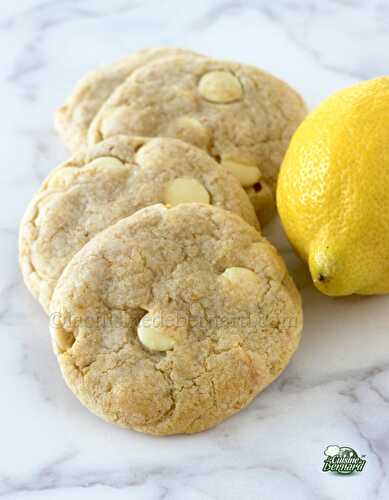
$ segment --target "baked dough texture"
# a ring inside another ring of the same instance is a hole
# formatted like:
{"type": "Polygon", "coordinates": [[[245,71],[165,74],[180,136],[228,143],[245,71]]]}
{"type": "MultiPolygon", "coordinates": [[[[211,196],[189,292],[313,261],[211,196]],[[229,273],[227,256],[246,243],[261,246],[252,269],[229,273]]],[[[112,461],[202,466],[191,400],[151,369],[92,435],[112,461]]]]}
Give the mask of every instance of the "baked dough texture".
{"type": "Polygon", "coordinates": [[[233,211],[255,227],[260,228],[255,212],[245,192],[235,177],[226,171],[204,152],[187,143],[175,139],[163,138],[148,139],[117,136],[79,153],[53,171],[43,183],[40,189],[31,202],[22,221],[20,232],[20,263],[26,285],[47,311],[53,290],[61,273],[73,255],[98,233],[120,220],[147,206],[157,203],[173,205],[182,201],[200,201],[233,211]]]}
{"type": "Polygon", "coordinates": [[[162,205],[148,207],[106,229],[83,247],[69,263],[59,280],[51,304],[51,331],[54,346],[63,375],[69,387],[84,405],[103,419],[134,430],[159,435],[198,432],[213,426],[244,407],[283,371],[299,343],[302,318],[300,298],[281,258],[271,244],[238,216],[217,207],[196,203],[179,205],[169,209],[162,205]],[[159,321],[150,332],[170,332],[171,344],[159,341],[158,350],[148,349],[139,339],[140,324],[147,315],[159,321]]]}
{"type": "Polygon", "coordinates": [[[252,66],[231,62],[181,54],[148,63],[135,71],[115,90],[102,106],[91,123],[88,133],[88,143],[93,144],[117,134],[176,137],[199,146],[238,177],[247,191],[263,225],[270,219],[274,211],[274,196],[278,170],[291,137],[294,131],[306,115],[306,107],[301,97],[290,86],[271,75],[252,66]]]}
{"type": "Polygon", "coordinates": [[[165,47],[167,48],[153,48],[140,50],[122,59],[111,64],[104,65],[90,72],[78,82],[66,103],[57,109],[55,116],[55,125],[58,132],[68,149],[73,153],[85,146],[87,139],[87,131],[94,117],[105,101],[111,94],[130,74],[143,65],[154,60],[184,54],[196,57],[201,57],[200,55],[187,50],[165,47]]]}

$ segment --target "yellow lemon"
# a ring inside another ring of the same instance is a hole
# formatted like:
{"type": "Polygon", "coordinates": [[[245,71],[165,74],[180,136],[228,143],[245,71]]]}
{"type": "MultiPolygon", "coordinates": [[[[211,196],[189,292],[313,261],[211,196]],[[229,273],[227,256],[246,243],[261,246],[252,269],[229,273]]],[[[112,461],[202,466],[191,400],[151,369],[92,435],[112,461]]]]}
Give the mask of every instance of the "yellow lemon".
{"type": "Polygon", "coordinates": [[[308,262],[314,283],[319,290],[328,295],[336,296],[352,294],[378,294],[389,293],[389,77],[383,77],[353,85],[336,93],[324,101],[307,117],[294,134],[281,168],[277,187],[277,204],[281,220],[289,240],[300,256],[308,262]]]}

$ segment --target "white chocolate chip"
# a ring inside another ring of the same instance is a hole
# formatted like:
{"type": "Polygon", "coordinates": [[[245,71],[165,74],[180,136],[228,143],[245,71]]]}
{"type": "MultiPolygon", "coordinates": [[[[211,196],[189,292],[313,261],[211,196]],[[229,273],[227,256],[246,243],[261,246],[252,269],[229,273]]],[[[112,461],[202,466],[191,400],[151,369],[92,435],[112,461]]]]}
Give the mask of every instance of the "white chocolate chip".
{"type": "Polygon", "coordinates": [[[47,183],[49,188],[53,190],[65,190],[71,184],[79,169],[74,167],[67,167],[65,168],[60,168],[54,171],[49,177],[47,183]]]}
{"type": "Polygon", "coordinates": [[[121,107],[116,107],[110,110],[110,112],[103,116],[101,120],[100,124],[97,124],[95,135],[93,138],[93,125],[90,129],[89,135],[91,140],[95,142],[99,142],[105,138],[114,136],[123,133],[130,128],[128,127],[130,111],[129,107],[125,106],[119,106],[121,107]]]}
{"type": "Polygon", "coordinates": [[[107,156],[105,157],[100,157],[93,160],[84,167],[85,168],[112,168],[123,167],[123,163],[118,159],[113,157],[107,156]]]}
{"type": "Polygon", "coordinates": [[[235,101],[240,100],[242,96],[242,87],[238,78],[228,71],[217,70],[204,74],[200,81],[198,89],[201,96],[209,101],[219,103],[229,103],[235,101]]]}
{"type": "Polygon", "coordinates": [[[250,187],[259,181],[261,173],[258,167],[238,162],[234,160],[228,159],[222,159],[221,164],[237,178],[243,187],[250,187]]]}
{"type": "Polygon", "coordinates": [[[176,333],[175,328],[162,325],[157,316],[151,313],[147,313],[139,323],[137,331],[140,342],[148,349],[156,351],[166,351],[171,349],[174,347],[176,340],[176,333]]]}
{"type": "Polygon", "coordinates": [[[93,160],[91,162],[79,167],[74,167],[68,166],[59,168],[52,173],[48,179],[47,183],[49,188],[55,190],[65,190],[73,183],[76,178],[91,170],[93,171],[104,168],[114,169],[123,168],[123,163],[115,157],[100,157],[93,160]]]}
{"type": "Polygon", "coordinates": [[[210,202],[210,197],[208,192],[200,182],[196,179],[188,177],[180,177],[182,178],[177,178],[168,184],[165,189],[164,198],[164,203],[170,206],[175,206],[181,203],[188,203],[195,202],[209,204],[210,202]]]}
{"type": "Polygon", "coordinates": [[[208,129],[198,120],[192,117],[188,116],[181,116],[174,122],[170,126],[168,131],[168,135],[179,139],[197,146],[204,149],[207,147],[210,141],[210,133],[208,129]]]}
{"type": "Polygon", "coordinates": [[[55,330],[55,335],[54,337],[57,348],[61,351],[65,351],[71,348],[75,341],[75,339],[72,332],[68,332],[61,327],[57,326],[55,330]]]}
{"type": "Polygon", "coordinates": [[[226,269],[222,275],[225,278],[234,286],[245,288],[253,288],[258,289],[261,283],[259,278],[256,273],[246,268],[240,267],[232,267],[226,269]]]}

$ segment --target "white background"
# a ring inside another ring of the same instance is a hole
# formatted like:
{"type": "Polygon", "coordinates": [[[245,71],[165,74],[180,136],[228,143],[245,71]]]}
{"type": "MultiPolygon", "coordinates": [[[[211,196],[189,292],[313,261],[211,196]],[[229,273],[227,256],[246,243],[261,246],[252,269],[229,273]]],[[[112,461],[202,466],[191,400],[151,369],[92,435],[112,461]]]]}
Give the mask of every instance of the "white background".
{"type": "Polygon", "coordinates": [[[304,296],[305,324],[301,348],[284,374],[247,409],[210,432],[188,437],[153,438],[110,426],[87,412],[66,388],[52,354],[45,315],[24,288],[17,264],[17,234],[19,221],[30,198],[48,172],[68,156],[53,129],[53,110],[65,100],[77,79],[94,66],[114,60],[138,48],[167,45],[185,47],[217,57],[236,59],[263,67],[297,87],[311,108],[334,90],[357,81],[389,72],[389,4],[384,1],[343,0],[219,1],[204,0],[136,1],[51,1],[15,0],[0,3],[0,105],[0,336],[0,497],[6,499],[136,499],[195,500],[202,499],[325,500],[329,499],[380,500],[389,499],[389,301],[388,297],[329,299],[314,291],[303,265],[292,256],[276,223],[266,231],[284,254],[304,296]],[[321,472],[324,448],[331,444],[349,445],[368,458],[364,472],[346,477],[321,472]]]}

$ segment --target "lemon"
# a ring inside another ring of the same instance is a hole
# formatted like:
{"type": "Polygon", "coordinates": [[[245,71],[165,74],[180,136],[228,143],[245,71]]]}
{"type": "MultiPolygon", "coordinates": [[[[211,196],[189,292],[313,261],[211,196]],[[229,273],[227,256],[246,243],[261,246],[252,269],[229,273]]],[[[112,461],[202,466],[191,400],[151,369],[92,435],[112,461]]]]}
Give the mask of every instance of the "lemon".
{"type": "Polygon", "coordinates": [[[281,168],[277,188],[277,202],[279,214],[288,239],[301,257],[307,261],[315,286],[326,295],[337,296],[353,294],[380,294],[389,293],[389,77],[381,77],[354,85],[337,92],[325,100],[307,117],[294,134],[281,168]]]}

